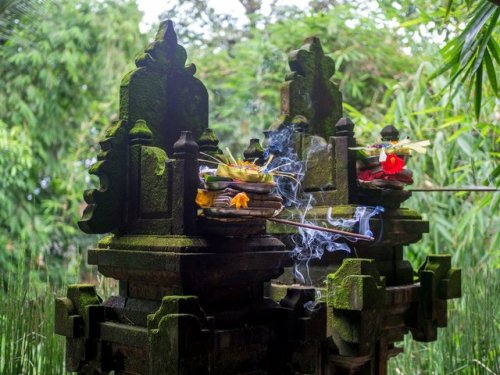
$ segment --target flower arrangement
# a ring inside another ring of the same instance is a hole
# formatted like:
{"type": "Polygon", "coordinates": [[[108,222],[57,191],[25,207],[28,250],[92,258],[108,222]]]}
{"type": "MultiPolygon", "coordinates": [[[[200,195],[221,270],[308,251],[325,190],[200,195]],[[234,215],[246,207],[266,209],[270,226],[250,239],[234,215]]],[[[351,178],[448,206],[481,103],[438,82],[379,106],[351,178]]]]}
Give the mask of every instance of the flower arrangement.
{"type": "Polygon", "coordinates": [[[205,164],[213,164],[217,168],[205,168],[200,173],[200,178],[203,185],[203,189],[198,189],[196,200],[197,205],[202,208],[205,216],[218,217],[271,217],[277,215],[283,207],[281,196],[272,193],[275,187],[274,176],[283,176],[294,179],[294,174],[278,170],[285,165],[269,169],[268,166],[273,158],[272,154],[268,159],[265,164],[261,166],[256,164],[256,160],[252,162],[234,158],[229,150],[227,150],[229,157],[223,157],[217,158],[208,154],[200,153],[204,159],[198,159],[205,164]]]}
{"type": "Polygon", "coordinates": [[[362,187],[374,189],[403,189],[405,185],[409,185],[413,183],[413,174],[411,170],[407,168],[406,164],[413,151],[420,154],[425,154],[430,143],[428,140],[415,142],[411,142],[408,138],[400,141],[384,141],[380,143],[368,146],[351,148],[358,151],[357,172],[358,181],[362,187]]]}
{"type": "Polygon", "coordinates": [[[201,161],[209,164],[213,164],[217,166],[216,171],[209,174],[222,179],[227,179],[236,182],[262,183],[273,184],[274,186],[274,176],[282,176],[294,179],[296,177],[291,173],[278,170],[288,164],[286,164],[270,169],[268,167],[274,156],[271,154],[264,165],[261,166],[256,164],[256,159],[252,162],[234,158],[228,148],[227,150],[229,157],[225,158],[227,160],[222,160],[205,153],[201,153],[201,155],[209,159],[198,159],[201,161]]]}

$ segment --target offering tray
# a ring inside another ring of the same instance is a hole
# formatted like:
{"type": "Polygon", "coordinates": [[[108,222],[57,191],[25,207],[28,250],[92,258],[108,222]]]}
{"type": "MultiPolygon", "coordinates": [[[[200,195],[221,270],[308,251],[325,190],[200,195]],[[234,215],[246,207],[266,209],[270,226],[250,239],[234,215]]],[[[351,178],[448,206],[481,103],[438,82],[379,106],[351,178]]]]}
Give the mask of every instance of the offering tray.
{"type": "Polygon", "coordinates": [[[251,193],[262,194],[267,194],[272,192],[275,187],[275,183],[254,183],[240,182],[238,183],[234,183],[230,185],[233,188],[237,190],[251,193]]]}
{"type": "Polygon", "coordinates": [[[253,218],[269,218],[275,216],[279,214],[281,210],[272,208],[258,207],[252,208],[252,207],[236,209],[232,208],[214,207],[210,207],[208,208],[204,208],[203,211],[204,215],[208,217],[225,218],[244,218],[248,217],[253,218]]]}
{"type": "Polygon", "coordinates": [[[263,194],[267,194],[272,192],[276,185],[273,183],[252,183],[236,181],[218,180],[213,181],[206,181],[205,184],[206,188],[211,191],[215,191],[222,190],[226,188],[232,188],[241,191],[252,193],[263,194]]]}

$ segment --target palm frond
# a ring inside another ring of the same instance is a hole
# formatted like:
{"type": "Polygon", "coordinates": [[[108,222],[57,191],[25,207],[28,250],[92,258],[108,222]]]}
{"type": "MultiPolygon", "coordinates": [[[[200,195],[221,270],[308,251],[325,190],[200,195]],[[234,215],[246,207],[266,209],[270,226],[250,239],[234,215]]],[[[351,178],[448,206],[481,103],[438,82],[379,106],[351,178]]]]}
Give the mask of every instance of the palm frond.
{"type": "MultiPolygon", "coordinates": [[[[456,86],[462,86],[463,82],[468,82],[468,93],[474,88],[474,106],[476,118],[479,119],[484,88],[483,74],[485,70],[490,84],[495,96],[499,96],[497,79],[496,66],[500,63],[498,47],[493,36],[500,14],[500,7],[486,0],[482,0],[472,12],[470,19],[462,33],[452,40],[442,48],[441,52],[444,58],[444,64],[435,71],[429,78],[430,80],[447,72],[451,74],[446,88],[451,90],[450,100],[457,94],[456,86]]],[[[452,1],[449,1],[447,9],[451,7],[452,1]]]]}

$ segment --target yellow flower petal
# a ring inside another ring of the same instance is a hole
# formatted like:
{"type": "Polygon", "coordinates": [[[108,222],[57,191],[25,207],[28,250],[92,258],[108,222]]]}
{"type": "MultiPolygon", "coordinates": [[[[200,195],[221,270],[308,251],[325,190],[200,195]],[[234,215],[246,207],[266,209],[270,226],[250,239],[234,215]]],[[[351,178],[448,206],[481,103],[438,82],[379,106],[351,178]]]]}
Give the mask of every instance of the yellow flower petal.
{"type": "Polygon", "coordinates": [[[236,209],[244,208],[248,208],[248,203],[250,200],[246,193],[242,192],[243,193],[239,193],[231,199],[230,205],[233,206],[235,206],[236,209]]]}
{"type": "Polygon", "coordinates": [[[215,192],[210,192],[205,190],[199,189],[197,191],[197,195],[195,201],[198,206],[202,208],[210,207],[213,206],[215,200],[216,194],[215,192]]]}

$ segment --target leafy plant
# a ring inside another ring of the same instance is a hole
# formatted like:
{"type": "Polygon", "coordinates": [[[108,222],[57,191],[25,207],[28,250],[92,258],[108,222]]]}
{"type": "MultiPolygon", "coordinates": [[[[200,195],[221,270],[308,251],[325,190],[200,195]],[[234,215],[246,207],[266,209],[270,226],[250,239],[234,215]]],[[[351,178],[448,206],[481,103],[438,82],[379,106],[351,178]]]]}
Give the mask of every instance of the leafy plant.
{"type": "MultiPolygon", "coordinates": [[[[189,55],[210,92],[210,122],[224,146],[242,150],[248,138],[261,137],[279,112],[279,86],[287,72],[286,50],[299,47],[306,36],[319,35],[325,51],[337,61],[334,79],[343,90],[345,114],[355,122],[359,143],[374,142],[384,124],[394,124],[403,135],[417,139],[432,139],[433,147],[429,155],[409,161],[419,186],[457,186],[499,183],[499,115],[497,74],[498,56],[496,20],[497,10],[489,2],[468,0],[465,7],[450,0],[448,20],[443,24],[446,9],[441,2],[412,0],[367,2],[360,1],[336,3],[312,0],[310,9],[277,6],[268,14],[260,6],[246,13],[250,22],[238,25],[230,15],[217,15],[205,2],[184,0],[171,3],[180,43],[188,45],[189,55]],[[198,19],[203,18],[203,44],[189,38],[198,19]],[[475,9],[464,31],[459,30],[472,3],[475,9]],[[476,86],[482,88],[479,104],[477,91],[473,103],[468,99],[476,86]],[[441,39],[446,44],[444,57],[439,55],[441,39]],[[481,109],[480,121],[476,119],[478,104],[481,109]],[[187,7],[198,13],[180,12],[187,7]],[[476,81],[482,68],[480,86],[476,81]],[[451,72],[452,83],[445,74],[451,72]]],[[[96,238],[81,236],[76,227],[83,191],[91,183],[86,172],[98,151],[96,143],[110,118],[117,114],[118,82],[147,41],[138,31],[140,15],[134,2],[126,0],[64,0],[56,2],[30,2],[34,11],[45,16],[38,22],[30,22],[32,14],[16,13],[7,31],[0,19],[0,129],[0,313],[0,373],[63,374],[63,339],[53,334],[53,297],[65,293],[52,285],[79,281],[79,277],[96,281],[95,270],[80,272],[80,249],[96,238]]],[[[452,252],[453,264],[463,269],[464,297],[452,303],[448,327],[436,343],[422,345],[408,338],[403,342],[405,352],[389,362],[395,374],[478,374],[499,372],[500,333],[497,319],[500,257],[499,193],[414,194],[408,204],[430,221],[430,233],[405,253],[416,268],[429,253],[452,252]]],[[[104,296],[114,287],[103,283],[104,296]]]]}
{"type": "MultiPolygon", "coordinates": [[[[452,91],[450,98],[454,97],[464,81],[468,81],[468,96],[474,87],[474,108],[476,119],[479,119],[481,110],[482,96],[486,86],[482,84],[485,70],[494,95],[498,97],[498,74],[496,69],[500,63],[500,48],[494,37],[499,35],[496,30],[500,13],[500,7],[492,2],[485,0],[481,0],[471,14],[470,19],[465,28],[458,36],[447,43],[441,51],[444,58],[444,64],[429,78],[432,79],[446,72],[451,72],[447,87],[452,91]]],[[[453,1],[450,0],[447,8],[449,13],[453,1]]]]}
{"type": "Polygon", "coordinates": [[[29,12],[18,2],[10,2],[9,9],[16,5],[20,11],[15,14],[19,23],[11,22],[8,37],[0,48],[0,152],[0,167],[2,171],[0,202],[0,270],[12,269],[21,249],[29,248],[34,262],[43,263],[54,257],[64,260],[63,254],[74,252],[89,239],[83,239],[76,226],[82,202],[82,192],[90,182],[86,169],[98,152],[96,142],[100,133],[117,111],[119,81],[124,72],[131,69],[134,55],[146,44],[137,27],[141,16],[134,1],[64,1],[54,2],[30,2],[29,12]],[[33,22],[33,14],[43,15],[43,22],[33,22]]]}

